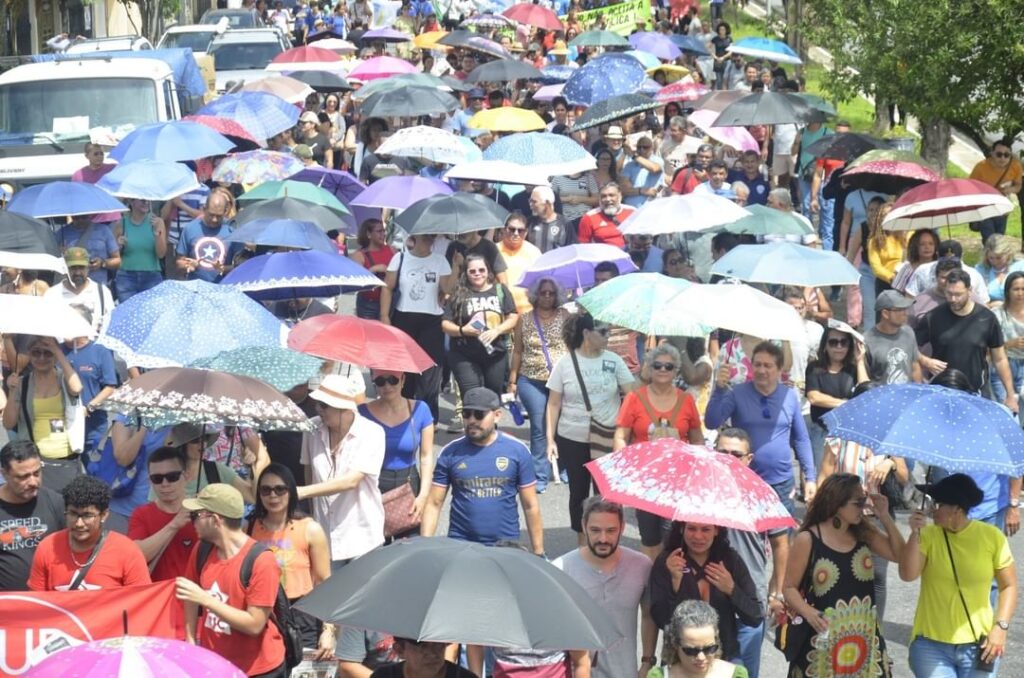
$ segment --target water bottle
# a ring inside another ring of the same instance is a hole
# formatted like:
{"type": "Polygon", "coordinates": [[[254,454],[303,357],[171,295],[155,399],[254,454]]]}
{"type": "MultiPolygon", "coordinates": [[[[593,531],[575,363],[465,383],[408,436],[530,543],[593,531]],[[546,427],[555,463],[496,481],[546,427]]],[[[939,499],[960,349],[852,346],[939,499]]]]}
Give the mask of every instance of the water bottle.
{"type": "Polygon", "coordinates": [[[525,419],[523,415],[520,407],[513,394],[509,393],[501,395],[502,402],[507,408],[511,414],[514,421],[517,426],[521,426],[525,423],[525,419]]]}

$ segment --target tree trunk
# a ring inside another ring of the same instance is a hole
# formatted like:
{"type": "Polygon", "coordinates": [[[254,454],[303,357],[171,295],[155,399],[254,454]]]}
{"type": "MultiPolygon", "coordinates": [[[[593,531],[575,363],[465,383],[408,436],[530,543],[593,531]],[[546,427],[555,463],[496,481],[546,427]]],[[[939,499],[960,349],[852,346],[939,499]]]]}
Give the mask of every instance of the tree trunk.
{"type": "Polygon", "coordinates": [[[921,121],[920,126],[922,138],[921,145],[922,157],[937,171],[944,176],[949,157],[949,150],[952,140],[951,126],[948,121],[938,118],[931,118],[926,121],[921,121]]]}
{"type": "Polygon", "coordinates": [[[873,131],[876,136],[882,136],[892,128],[892,121],[889,108],[889,103],[886,99],[875,96],[874,120],[873,131]]]}

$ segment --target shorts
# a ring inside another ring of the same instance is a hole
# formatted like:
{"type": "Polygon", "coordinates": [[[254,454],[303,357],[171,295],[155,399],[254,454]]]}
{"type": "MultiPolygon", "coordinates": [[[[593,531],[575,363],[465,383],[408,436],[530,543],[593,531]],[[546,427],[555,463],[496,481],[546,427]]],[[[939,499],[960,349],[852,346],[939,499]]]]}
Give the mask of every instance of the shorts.
{"type": "Polygon", "coordinates": [[[776,153],[772,159],[771,172],[773,176],[794,175],[795,171],[794,156],[790,154],[782,155],[776,153]]]}

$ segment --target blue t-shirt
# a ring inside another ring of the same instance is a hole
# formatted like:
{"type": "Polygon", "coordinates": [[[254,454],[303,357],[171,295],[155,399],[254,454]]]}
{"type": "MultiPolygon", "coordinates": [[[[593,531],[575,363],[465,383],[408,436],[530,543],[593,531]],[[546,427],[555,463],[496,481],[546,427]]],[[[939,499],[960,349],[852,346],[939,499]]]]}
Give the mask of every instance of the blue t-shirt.
{"type": "MultiPolygon", "coordinates": [[[[82,384],[81,401],[83,405],[91,402],[102,389],[108,386],[118,386],[119,382],[115,367],[112,351],[93,342],[76,350],[66,345],[62,347],[68,361],[79,375],[82,384]]],[[[90,450],[95,448],[107,426],[108,419],[106,410],[97,409],[86,416],[85,449],[90,450]]]]}
{"type": "MultiPolygon", "coordinates": [[[[88,229],[80,230],[69,224],[59,230],[58,241],[63,251],[71,247],[83,247],[88,251],[90,260],[99,259],[105,260],[119,253],[119,247],[110,225],[105,223],[93,223],[88,229]],[[88,230],[87,238],[84,243],[80,243],[81,237],[88,230]]],[[[109,277],[109,271],[103,268],[93,270],[91,268],[88,277],[98,284],[107,284],[109,277]]]]}
{"type": "Polygon", "coordinates": [[[359,413],[382,427],[385,433],[385,455],[382,470],[400,470],[408,468],[416,463],[416,454],[420,444],[421,432],[426,426],[433,425],[433,420],[429,407],[423,401],[413,401],[411,417],[396,426],[388,426],[374,417],[365,404],[357,406],[359,413]]]}
{"type": "Polygon", "coordinates": [[[189,275],[189,279],[198,279],[210,282],[218,282],[221,276],[213,266],[214,262],[223,264],[230,261],[230,244],[223,240],[230,235],[232,228],[226,221],[217,229],[207,227],[200,216],[185,225],[176,248],[176,255],[199,260],[199,267],[189,275]]]}
{"type": "MultiPolygon", "coordinates": [[[[633,159],[624,164],[621,174],[633,188],[642,189],[658,188],[662,180],[663,171],[652,172],[633,159]]],[[[641,206],[653,198],[643,195],[633,195],[623,198],[623,202],[634,207],[641,206]]],[[[656,156],[650,156],[649,160],[661,166],[663,161],[656,156]]]]}
{"type": "Polygon", "coordinates": [[[436,463],[433,482],[434,486],[449,487],[453,490],[448,537],[490,545],[500,540],[518,540],[520,536],[519,515],[517,500],[519,490],[536,484],[534,461],[528,448],[520,441],[499,431],[497,439],[485,448],[475,445],[465,437],[458,438],[443,448],[436,463]]]}
{"type": "Polygon", "coordinates": [[[979,505],[971,509],[967,514],[969,519],[980,519],[991,518],[1000,511],[1009,506],[1010,501],[1008,476],[981,472],[971,472],[967,474],[972,478],[983,493],[983,500],[979,505]]]}
{"type": "MultiPolygon", "coordinates": [[[[113,512],[125,517],[130,517],[134,510],[150,501],[150,485],[148,473],[148,455],[163,446],[170,432],[171,427],[166,427],[154,430],[147,430],[140,447],[138,454],[142,458],[140,468],[141,470],[129,496],[121,497],[111,497],[109,509],[113,512]]],[[[116,419],[124,423],[128,418],[124,415],[118,415],[116,419]]]]}
{"type": "Polygon", "coordinates": [[[767,200],[771,187],[768,181],[760,174],[754,179],[749,179],[742,169],[735,169],[729,172],[727,180],[730,184],[737,182],[742,182],[751,190],[747,202],[748,205],[756,204],[763,205],[767,205],[767,200]]]}

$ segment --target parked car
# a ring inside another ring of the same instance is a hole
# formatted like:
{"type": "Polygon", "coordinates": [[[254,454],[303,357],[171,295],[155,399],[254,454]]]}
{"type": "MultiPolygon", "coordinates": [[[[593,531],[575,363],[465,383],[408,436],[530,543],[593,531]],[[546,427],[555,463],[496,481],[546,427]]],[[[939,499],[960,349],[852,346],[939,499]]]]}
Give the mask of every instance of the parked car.
{"type": "Polygon", "coordinates": [[[232,29],[215,38],[210,47],[209,54],[214,57],[216,76],[216,87],[218,94],[226,91],[228,82],[239,84],[274,75],[265,69],[272,59],[291,47],[278,30],[271,28],[258,29],[232,29]]]}

